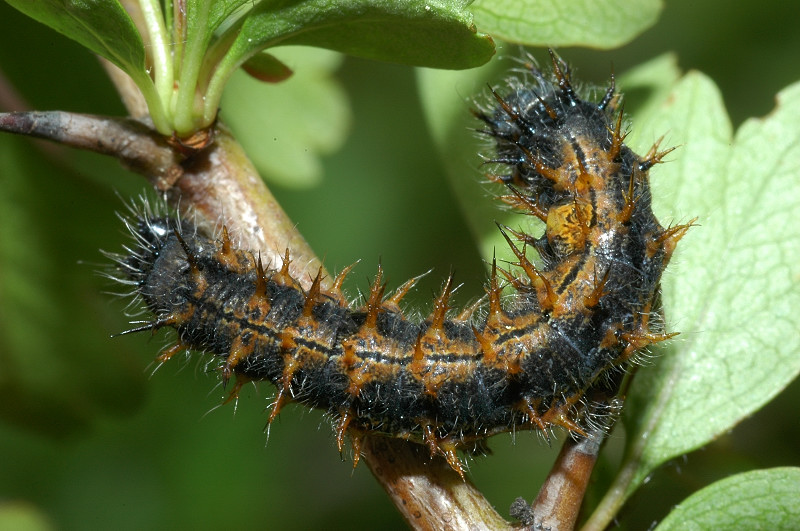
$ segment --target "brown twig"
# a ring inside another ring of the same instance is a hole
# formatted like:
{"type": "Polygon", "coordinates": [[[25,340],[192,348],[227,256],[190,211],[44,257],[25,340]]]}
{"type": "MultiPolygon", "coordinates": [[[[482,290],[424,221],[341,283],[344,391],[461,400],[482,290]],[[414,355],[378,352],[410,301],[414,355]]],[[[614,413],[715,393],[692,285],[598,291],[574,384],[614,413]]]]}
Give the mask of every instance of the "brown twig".
{"type": "Polygon", "coordinates": [[[595,410],[602,409],[606,410],[597,423],[593,425],[587,436],[579,439],[567,438],[556,461],[531,508],[536,524],[552,531],[565,531],[574,529],[577,523],[584,496],[601,448],[609,431],[618,417],[622,404],[622,399],[616,397],[594,403],[590,408],[595,410]]]}
{"type": "Polygon", "coordinates": [[[179,158],[161,135],[154,132],[143,123],[130,119],[123,119],[58,111],[31,111],[23,112],[0,113],[0,130],[23,135],[46,139],[68,146],[112,156],[134,171],[149,176],[152,182],[165,181],[174,181],[182,171],[179,158]]]}
{"type": "Polygon", "coordinates": [[[511,515],[516,518],[529,530],[570,531],[575,529],[587,487],[604,442],[618,419],[624,403],[625,387],[621,393],[622,384],[629,385],[631,378],[620,372],[588,393],[591,401],[587,409],[586,415],[593,419],[588,428],[586,437],[574,438],[568,437],[563,444],[562,448],[552,468],[533,503],[529,506],[524,498],[518,498],[511,507],[511,515]]]}
{"type": "Polygon", "coordinates": [[[293,261],[290,271],[306,288],[322,265],[267,188],[239,145],[226,130],[219,128],[214,141],[207,148],[189,155],[140,121],[55,111],[39,112],[0,113],[0,130],[54,141],[64,145],[112,156],[134,171],[147,177],[155,188],[167,194],[174,206],[193,211],[200,221],[212,226],[224,223],[243,247],[261,251],[265,260],[278,265],[287,247],[292,251],[293,261]]]}
{"type": "Polygon", "coordinates": [[[419,531],[483,529],[499,530],[512,529],[511,525],[500,516],[471,482],[463,480],[447,463],[445,459],[439,456],[431,458],[426,447],[400,440],[377,436],[367,436],[363,443],[364,459],[378,481],[390,497],[395,505],[412,528],[419,531]]]}

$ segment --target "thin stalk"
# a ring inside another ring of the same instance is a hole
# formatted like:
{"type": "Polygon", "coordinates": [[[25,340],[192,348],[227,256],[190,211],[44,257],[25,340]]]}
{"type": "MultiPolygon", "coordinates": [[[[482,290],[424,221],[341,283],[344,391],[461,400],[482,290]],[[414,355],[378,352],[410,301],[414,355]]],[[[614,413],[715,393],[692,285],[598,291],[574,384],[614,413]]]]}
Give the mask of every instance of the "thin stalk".
{"type": "MultiPolygon", "coordinates": [[[[140,99],[144,102],[130,100],[124,101],[130,113],[140,119],[149,115],[155,128],[162,134],[171,135],[172,131],[171,121],[167,114],[167,104],[170,99],[164,99],[157,89],[149,73],[142,69],[127,70],[111,57],[101,59],[111,76],[116,79],[115,84],[125,85],[124,92],[132,97],[131,84],[135,85],[140,96],[133,96],[136,100],[140,99]]],[[[145,15],[144,11],[153,6],[143,6],[142,2],[151,1],[157,4],[159,0],[117,0],[130,17],[142,39],[146,52],[147,68],[154,68],[153,56],[150,52],[151,48],[150,39],[158,36],[151,36],[152,30],[148,18],[152,14],[145,15]]]]}
{"type": "Polygon", "coordinates": [[[170,101],[174,83],[172,55],[169,40],[171,36],[167,29],[159,0],[140,0],[141,9],[148,32],[149,48],[153,70],[150,75],[154,81],[155,89],[162,101],[170,101]]]}
{"type": "Polygon", "coordinates": [[[163,13],[164,15],[165,27],[169,30],[169,35],[172,40],[170,44],[170,48],[174,50],[176,43],[174,38],[175,36],[173,31],[174,29],[173,2],[170,0],[165,0],[163,13]]]}
{"type": "Polygon", "coordinates": [[[131,78],[140,90],[145,101],[154,126],[157,131],[168,136],[172,133],[172,126],[166,111],[165,105],[152,80],[145,72],[131,72],[131,78]]]}
{"type": "Polygon", "coordinates": [[[203,104],[203,116],[205,121],[212,122],[216,116],[223,91],[231,74],[252,55],[234,57],[229,53],[237,38],[242,28],[243,18],[227,29],[223,36],[210,46],[206,56],[207,63],[204,67],[201,76],[207,84],[204,88],[205,100],[203,104]]]}
{"type": "Polygon", "coordinates": [[[607,528],[616,516],[627,499],[627,495],[637,470],[638,459],[628,459],[623,464],[614,481],[588,521],[582,527],[581,531],[602,531],[607,528]]]}
{"type": "Polygon", "coordinates": [[[209,2],[196,3],[196,7],[187,17],[187,24],[186,41],[184,49],[185,53],[181,62],[181,69],[178,89],[172,105],[175,131],[180,135],[194,132],[198,125],[195,121],[195,116],[198,80],[210,36],[208,25],[209,11],[209,2]]]}
{"type": "Polygon", "coordinates": [[[176,78],[180,76],[183,59],[186,40],[186,21],[185,0],[173,0],[169,2],[171,7],[170,15],[167,20],[172,32],[173,59],[174,69],[176,70],[174,74],[176,78]]]}

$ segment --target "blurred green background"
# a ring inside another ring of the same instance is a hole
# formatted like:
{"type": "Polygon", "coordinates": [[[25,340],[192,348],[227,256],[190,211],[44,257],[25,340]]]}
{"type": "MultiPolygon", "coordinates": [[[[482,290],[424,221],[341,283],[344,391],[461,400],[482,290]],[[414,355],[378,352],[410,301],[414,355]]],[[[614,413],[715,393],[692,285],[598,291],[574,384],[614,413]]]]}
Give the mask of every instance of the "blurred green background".
{"type": "MultiPolygon", "coordinates": [[[[401,529],[406,528],[363,464],[353,471],[350,459],[339,459],[328,422],[315,412],[289,406],[273,426],[266,445],[264,410],[273,391],[269,385],[244,388],[237,408],[219,405],[224,393],[201,360],[173,360],[154,374],[151,361],[165,341],[162,336],[108,338],[126,327],[122,300],[102,293],[117,288],[93,272],[106,263],[97,249],[118,250],[125,237],[114,215],[128,198],[145,191],[144,181],[106,158],[0,134],[0,494],[0,527],[74,529],[323,529],[401,529]]],[[[456,302],[467,303],[482,293],[484,265],[448,185],[421,113],[412,68],[347,58],[335,74],[352,106],[349,131],[340,150],[322,157],[321,181],[300,187],[277,185],[272,190],[332,272],[362,258],[351,280],[350,293],[366,287],[379,259],[387,272],[390,287],[434,267],[408,304],[423,311],[451,266],[462,286],[456,302]]],[[[699,69],[720,85],[734,124],[771,111],[774,93],[800,77],[800,7],[793,1],[708,3],[668,1],[657,25],[620,50],[559,49],[584,81],[605,84],[611,63],[617,74],[663,52],[674,51],[683,70],[699,69]]],[[[0,9],[0,110],[51,109],[119,115],[124,112],[97,61],[77,45],[25,18],[2,2],[0,9]]],[[[712,445],[664,467],[628,504],[621,515],[630,529],[646,528],[692,491],[734,471],[777,465],[800,465],[798,405],[800,386],[796,382],[761,412],[712,445]]],[[[495,455],[470,461],[470,475],[503,515],[517,495],[532,499],[557,452],[530,433],[497,436],[489,442],[495,455]]],[[[623,431],[615,431],[601,475],[612,471],[623,431]]],[[[463,186],[481,186],[478,156],[473,175],[465,176],[463,186]]]]}

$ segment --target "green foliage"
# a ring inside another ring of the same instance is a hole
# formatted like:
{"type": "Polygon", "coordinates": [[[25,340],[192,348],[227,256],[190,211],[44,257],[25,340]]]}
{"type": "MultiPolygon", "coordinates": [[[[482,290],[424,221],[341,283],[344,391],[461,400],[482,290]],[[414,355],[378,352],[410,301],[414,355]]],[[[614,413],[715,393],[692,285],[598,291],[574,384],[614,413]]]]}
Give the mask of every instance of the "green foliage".
{"type": "MultiPolygon", "coordinates": [[[[303,59],[272,48],[278,44],[310,44],[370,58],[451,68],[481,64],[491,53],[490,41],[470,28],[470,10],[480,31],[519,42],[612,47],[629,40],[652,23],[659,5],[647,1],[639,9],[587,2],[548,5],[480,1],[466,8],[463,2],[188,2],[183,21],[151,1],[143,19],[153,31],[144,39],[117,2],[7,0],[9,4],[46,23],[129,72],[145,94],[161,132],[191,131],[215,116],[217,104],[266,177],[296,187],[315,186],[301,194],[282,191],[283,203],[333,270],[361,257],[381,258],[395,285],[438,262],[427,296],[451,263],[472,294],[480,295],[482,277],[455,252],[470,251],[468,238],[443,247],[442,234],[471,235],[485,257],[506,246],[497,240],[493,219],[519,226],[519,216],[504,218],[481,187],[471,120],[465,110],[489,82],[497,87],[513,61],[499,62],[466,72],[420,71],[417,82],[431,137],[424,133],[407,71],[348,59],[339,75],[351,97],[352,112],[332,74],[340,59],[327,54],[303,59]],[[259,85],[233,71],[249,58],[248,69],[278,80],[295,71],[285,84],[259,85]],[[466,221],[460,225],[451,198],[433,195],[445,169],[466,221]],[[214,97],[194,108],[197,91],[214,97]],[[430,140],[438,147],[443,166],[436,165],[430,140]],[[191,91],[173,94],[175,80],[191,91]],[[351,121],[356,129],[349,143],[345,134],[351,121]],[[341,211],[353,206],[352,225],[341,211]],[[343,152],[327,156],[344,141],[343,152]]],[[[111,220],[120,203],[109,190],[132,196],[137,184],[125,172],[94,156],[43,150],[0,135],[0,451],[11,456],[0,475],[3,498],[31,500],[59,527],[253,527],[269,520],[285,528],[328,527],[388,526],[395,518],[372,512],[388,506],[362,466],[352,478],[349,463],[337,463],[330,436],[313,414],[283,416],[264,452],[261,404],[269,389],[244,393],[235,419],[226,408],[203,417],[223,393],[208,393],[214,379],[196,375],[204,368],[165,369],[147,381],[148,338],[107,340],[126,320],[100,291],[109,288],[78,261],[101,262],[97,248],[118,249],[120,231],[111,220]],[[335,479],[331,491],[309,478],[306,469],[335,479]],[[298,501],[313,495],[316,511],[298,515],[298,501]]],[[[613,58],[632,125],[627,142],[640,154],[661,136],[679,148],[652,172],[655,208],[662,222],[699,221],[682,242],[663,281],[667,327],[682,333],[639,370],[624,414],[627,446],[611,478],[600,474],[596,490],[610,492],[595,519],[607,522],[634,491],[652,503],[629,503],[619,519],[637,529],[663,518],[660,528],[776,527],[796,521],[797,468],[755,470],[716,482],[682,501],[659,484],[676,469],[663,463],[705,445],[708,450],[690,455],[679,476],[680,484],[701,481],[692,466],[722,454],[714,476],[796,461],[795,403],[736,427],[775,397],[800,371],[798,335],[798,225],[793,221],[800,202],[799,86],[781,90],[777,106],[768,116],[734,127],[727,114],[764,112],[723,104],[716,84],[700,73],[681,74],[674,55],[655,56],[666,48],[683,46],[681,61],[716,41],[713,67],[729,56],[746,58],[742,31],[719,43],[705,24],[692,35],[690,22],[708,17],[682,15],[661,31],[658,45],[642,42],[598,59],[600,74],[590,78],[601,84],[613,58]],[[732,450],[759,436],[753,451],[732,450]],[[680,505],[673,511],[657,503],[662,497],[680,505]]],[[[100,73],[66,44],[21,20],[0,4],[0,65],[25,97],[87,112],[86,101],[113,108],[99,93],[100,73]],[[11,52],[27,44],[47,47],[23,58],[11,52]],[[77,77],[82,90],[67,89],[72,75],[77,77]]],[[[537,487],[527,470],[546,466],[555,454],[520,434],[510,450],[500,436],[491,441],[496,456],[473,462],[471,473],[501,508],[537,487]]],[[[766,74],[748,80],[747,102],[767,104],[766,74]]],[[[732,72],[725,101],[743,75],[769,59],[760,57],[732,72]]],[[[744,14],[738,25],[754,24],[756,14],[744,14]]],[[[580,62],[581,52],[564,52],[565,59],[580,62]]],[[[501,56],[519,56],[515,48],[501,48],[501,56]]],[[[782,42],[773,54],[794,48],[782,42]]],[[[584,60],[579,78],[593,66],[584,60]]],[[[364,264],[361,279],[373,269],[364,264]]]]}
{"type": "Polygon", "coordinates": [[[307,0],[287,2],[240,0],[190,0],[174,3],[167,0],[164,10],[158,0],[130,2],[138,7],[132,18],[118,1],[66,0],[7,0],[15,8],[85,46],[115,64],[131,77],[144,95],[155,126],[163,134],[185,137],[212,124],[216,117],[223,90],[233,72],[261,51],[280,45],[309,45],[380,60],[442,68],[463,68],[484,63],[493,55],[492,39],[475,32],[471,17],[460,0],[394,2],[390,0],[307,0]]]}
{"type": "Polygon", "coordinates": [[[756,411],[788,385],[800,371],[800,324],[795,311],[800,305],[800,225],[786,222],[800,206],[800,131],[796,118],[800,110],[800,84],[791,85],[779,94],[777,107],[768,117],[746,121],[734,135],[717,86],[703,75],[693,71],[679,80],[648,121],[645,132],[631,141],[643,148],[650,131],[669,131],[670,142],[681,146],[670,162],[659,169],[655,197],[669,197],[674,211],[698,216],[698,224],[686,237],[673,270],[664,283],[665,312],[670,322],[681,323],[681,338],[665,349],[662,362],[635,381],[636,404],[626,412],[630,439],[628,459],[638,464],[629,493],[663,462],[707,444],[756,411]]]}
{"type": "Polygon", "coordinates": [[[7,0],[8,3],[32,18],[46,24],[55,30],[73,39],[93,52],[106,58],[124,71],[135,77],[138,72],[140,79],[145,77],[146,62],[144,44],[140,35],[129,15],[117,1],[96,0],[7,0]]]}
{"type": "Polygon", "coordinates": [[[763,529],[787,531],[797,529],[800,516],[800,469],[788,467],[754,471],[735,475],[717,482],[699,491],[681,503],[656,529],[660,531],[680,530],[697,531],[712,529],[719,530],[763,529]]]}
{"type": "Polygon", "coordinates": [[[661,0],[616,0],[600,2],[593,0],[575,0],[568,2],[556,0],[476,0],[471,7],[477,26],[497,38],[516,43],[543,46],[585,46],[601,48],[613,48],[628,42],[655,23],[662,8],[661,0]]]}

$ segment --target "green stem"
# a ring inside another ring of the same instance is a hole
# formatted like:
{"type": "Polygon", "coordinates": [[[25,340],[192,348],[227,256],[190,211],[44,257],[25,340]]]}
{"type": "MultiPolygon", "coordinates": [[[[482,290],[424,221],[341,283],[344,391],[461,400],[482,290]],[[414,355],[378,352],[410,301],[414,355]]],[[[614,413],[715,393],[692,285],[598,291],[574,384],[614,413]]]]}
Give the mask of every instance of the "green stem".
{"type": "Polygon", "coordinates": [[[629,490],[638,470],[639,459],[635,456],[633,456],[625,461],[620,471],[604,497],[589,519],[582,528],[581,531],[604,531],[608,526],[616,516],[624,503],[627,499],[629,490]]]}
{"type": "Polygon", "coordinates": [[[168,0],[169,4],[169,14],[166,19],[168,26],[171,30],[172,34],[172,50],[173,66],[176,78],[180,76],[183,59],[186,40],[186,16],[183,0],[168,0]]]}
{"type": "Polygon", "coordinates": [[[197,97],[197,88],[199,73],[201,69],[211,32],[207,29],[209,13],[209,1],[197,3],[191,14],[187,14],[187,26],[185,50],[182,62],[177,93],[172,104],[175,131],[180,135],[193,133],[200,124],[195,123],[195,101],[197,97]]]}
{"type": "Polygon", "coordinates": [[[154,70],[151,74],[156,90],[162,101],[167,102],[171,97],[174,83],[171,50],[169,40],[170,34],[167,30],[159,0],[140,0],[140,5],[146,26],[148,30],[148,37],[154,70]]]}
{"type": "Polygon", "coordinates": [[[211,46],[207,55],[207,63],[203,77],[207,80],[207,85],[204,89],[203,116],[204,120],[210,123],[215,119],[223,91],[231,74],[253,54],[245,56],[235,56],[229,52],[236,41],[242,26],[241,20],[226,30],[225,34],[211,46]]]}
{"type": "Polygon", "coordinates": [[[139,76],[137,72],[131,72],[130,75],[142,94],[146,103],[150,117],[156,130],[160,133],[168,136],[171,135],[173,129],[172,122],[167,115],[165,105],[152,80],[143,70],[139,76]]]}

